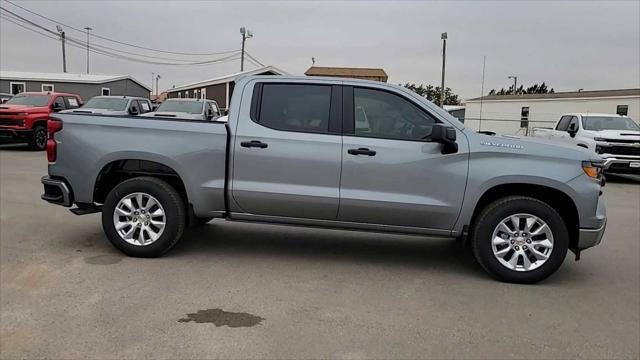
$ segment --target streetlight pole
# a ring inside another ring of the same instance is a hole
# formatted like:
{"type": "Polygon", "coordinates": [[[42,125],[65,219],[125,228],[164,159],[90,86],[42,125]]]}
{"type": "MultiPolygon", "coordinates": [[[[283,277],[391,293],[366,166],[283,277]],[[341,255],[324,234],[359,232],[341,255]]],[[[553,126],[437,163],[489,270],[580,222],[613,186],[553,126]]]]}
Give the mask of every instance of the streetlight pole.
{"type": "Polygon", "coordinates": [[[441,88],[440,99],[439,103],[440,107],[443,107],[444,103],[445,95],[445,74],[446,52],[446,47],[447,33],[445,32],[441,34],[441,38],[443,41],[442,63],[442,67],[441,88]]]}
{"type": "Polygon", "coordinates": [[[517,89],[517,79],[518,77],[514,75],[512,76],[508,76],[509,79],[514,79],[513,93],[515,96],[517,89]]]}
{"type": "Polygon", "coordinates": [[[247,38],[251,38],[253,36],[252,32],[244,27],[240,27],[240,32],[242,36],[241,59],[241,72],[244,71],[244,67],[245,47],[245,42],[247,38]]]}
{"type": "Polygon", "coordinates": [[[66,67],[66,60],[65,39],[65,33],[60,25],[57,25],[57,30],[60,34],[62,47],[62,58],[63,72],[65,73],[67,72],[66,67]]]}
{"type": "Polygon", "coordinates": [[[86,60],[87,69],[86,70],[87,74],[89,74],[89,31],[93,30],[92,28],[87,26],[87,27],[83,28],[85,29],[87,34],[86,49],[87,50],[86,55],[87,59],[86,60]]]}
{"type": "Polygon", "coordinates": [[[154,95],[154,84],[155,74],[156,73],[152,72],[151,90],[151,95],[154,95]]]}
{"type": "Polygon", "coordinates": [[[158,73],[156,76],[156,98],[159,94],[159,88],[158,84],[159,80],[161,77],[160,73],[159,75],[158,73]]]}

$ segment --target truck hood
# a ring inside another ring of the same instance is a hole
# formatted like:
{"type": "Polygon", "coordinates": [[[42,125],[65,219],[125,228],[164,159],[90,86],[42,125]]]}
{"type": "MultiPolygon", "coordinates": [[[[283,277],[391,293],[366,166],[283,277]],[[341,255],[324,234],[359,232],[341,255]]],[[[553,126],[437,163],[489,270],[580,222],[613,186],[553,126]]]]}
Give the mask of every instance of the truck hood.
{"type": "Polygon", "coordinates": [[[505,135],[498,135],[494,136],[470,132],[467,133],[472,151],[484,152],[488,151],[492,152],[513,153],[514,155],[539,156],[549,158],[576,160],[580,161],[585,160],[598,159],[599,155],[595,151],[573,144],[544,138],[524,137],[505,135]]]}
{"type": "Polygon", "coordinates": [[[194,120],[203,120],[202,114],[195,114],[180,112],[149,112],[138,116],[146,117],[150,117],[171,118],[179,119],[194,120]]]}
{"type": "Polygon", "coordinates": [[[0,113],[3,112],[16,112],[16,111],[29,113],[48,112],[49,112],[49,108],[45,106],[46,107],[35,107],[27,105],[26,105],[1,104],[3,105],[0,105],[0,113]]]}
{"type": "Polygon", "coordinates": [[[75,109],[62,111],[59,113],[65,113],[86,114],[90,114],[111,115],[127,115],[127,111],[115,110],[104,109],[94,108],[77,108],[79,109],[75,109]]]}
{"type": "Polygon", "coordinates": [[[583,136],[588,136],[592,138],[598,137],[602,138],[620,140],[640,140],[640,131],[626,130],[606,130],[596,131],[586,130],[583,132],[583,136]]]}

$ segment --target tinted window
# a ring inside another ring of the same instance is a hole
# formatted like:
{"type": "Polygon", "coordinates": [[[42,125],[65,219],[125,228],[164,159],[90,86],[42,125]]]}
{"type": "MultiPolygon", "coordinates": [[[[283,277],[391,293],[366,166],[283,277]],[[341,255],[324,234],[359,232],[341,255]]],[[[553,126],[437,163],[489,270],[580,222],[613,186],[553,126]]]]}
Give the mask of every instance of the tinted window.
{"type": "Polygon", "coordinates": [[[269,127],[281,130],[309,132],[328,132],[331,96],[331,86],[315,85],[273,84],[264,84],[258,119],[259,123],[269,127]]]}
{"type": "Polygon", "coordinates": [[[84,106],[86,108],[104,109],[116,111],[120,111],[125,110],[127,105],[128,101],[127,99],[119,98],[112,98],[94,97],[88,101],[84,106]]]}
{"type": "Polygon", "coordinates": [[[562,131],[566,131],[568,127],[569,123],[571,119],[571,116],[562,116],[556,128],[556,130],[562,131]]]}
{"type": "Polygon", "coordinates": [[[60,97],[56,97],[53,103],[53,108],[57,110],[56,111],[66,109],[63,97],[59,96],[60,97]]]}
{"type": "Polygon", "coordinates": [[[49,101],[50,96],[46,95],[17,95],[12,98],[5,103],[8,104],[23,105],[40,106],[46,106],[49,101]]]}
{"type": "Polygon", "coordinates": [[[203,111],[203,101],[178,100],[167,100],[158,107],[157,112],[180,112],[194,114],[201,114],[203,111]]]}
{"type": "Polygon", "coordinates": [[[384,91],[361,88],[354,88],[354,105],[355,135],[359,136],[408,140],[423,140],[431,134],[432,125],[438,121],[427,113],[403,97],[384,91]]]}

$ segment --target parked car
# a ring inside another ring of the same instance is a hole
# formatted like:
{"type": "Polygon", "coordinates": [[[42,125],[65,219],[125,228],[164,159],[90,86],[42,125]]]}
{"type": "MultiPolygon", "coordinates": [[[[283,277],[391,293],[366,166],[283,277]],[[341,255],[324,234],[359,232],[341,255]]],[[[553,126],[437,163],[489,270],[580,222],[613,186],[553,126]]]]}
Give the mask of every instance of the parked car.
{"type": "Polygon", "coordinates": [[[140,115],[146,117],[177,118],[189,120],[214,120],[221,116],[221,113],[218,105],[216,101],[203,99],[166,99],[155,111],[140,115]]]}
{"type": "Polygon", "coordinates": [[[8,93],[0,93],[0,104],[2,104],[4,103],[13,97],[13,95],[8,93]]]}
{"type": "Polygon", "coordinates": [[[70,110],[66,110],[60,113],[80,113],[91,114],[114,115],[137,115],[146,113],[152,111],[151,103],[149,100],[141,97],[119,96],[97,96],[92,98],[80,108],[70,110]]]}
{"type": "Polygon", "coordinates": [[[563,114],[555,127],[550,129],[538,128],[533,128],[533,136],[552,139],[594,150],[604,159],[604,172],[614,173],[640,174],[640,126],[628,117],[611,114],[581,113],[563,114]]]}
{"type": "Polygon", "coordinates": [[[45,201],[69,207],[76,215],[101,211],[104,231],[114,246],[130,256],[151,257],[163,255],[177,243],[187,225],[205,222],[215,217],[233,221],[251,221],[370,231],[382,231],[464,239],[469,242],[480,265],[496,279],[527,284],[544,279],[559,269],[569,248],[579,257],[581,251],[599,244],[606,226],[606,208],[601,196],[602,181],[597,153],[584,148],[542,143],[531,138],[502,137],[476,133],[438,107],[403,87],[373,81],[281,76],[256,76],[240,78],[235,87],[227,122],[189,121],[147,121],[140,117],[127,118],[60,114],[50,120],[49,175],[43,178],[45,201]],[[355,110],[360,108],[365,125],[356,127],[355,110]]]}
{"type": "Polygon", "coordinates": [[[42,92],[24,92],[16,95],[0,106],[0,143],[21,142],[27,142],[31,148],[39,150],[44,150],[46,145],[47,137],[47,120],[50,114],[64,110],[78,108],[82,103],[81,99],[78,95],[66,93],[42,92]]]}

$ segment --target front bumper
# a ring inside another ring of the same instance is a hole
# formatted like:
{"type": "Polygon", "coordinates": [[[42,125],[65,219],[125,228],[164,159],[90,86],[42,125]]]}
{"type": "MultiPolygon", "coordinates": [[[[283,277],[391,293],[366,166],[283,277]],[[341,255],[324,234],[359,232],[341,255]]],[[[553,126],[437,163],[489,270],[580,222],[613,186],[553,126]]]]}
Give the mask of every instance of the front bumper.
{"type": "Polygon", "coordinates": [[[0,142],[23,141],[29,141],[33,136],[33,129],[22,129],[4,128],[0,128],[0,142]]]}
{"type": "Polygon", "coordinates": [[[635,164],[635,163],[640,164],[640,157],[634,156],[629,156],[617,155],[615,156],[607,157],[603,156],[604,164],[603,171],[610,173],[617,173],[636,174],[640,174],[640,166],[636,167],[632,167],[632,163],[635,164]]]}
{"type": "Polygon", "coordinates": [[[41,181],[44,186],[44,192],[41,196],[42,200],[55,204],[67,207],[71,207],[73,203],[73,193],[70,186],[68,185],[64,179],[57,178],[53,178],[48,176],[41,177],[41,181]]]}
{"type": "Polygon", "coordinates": [[[577,250],[582,250],[598,245],[601,241],[605,231],[607,220],[606,211],[606,207],[604,202],[600,197],[599,199],[593,224],[594,228],[579,228],[579,235],[577,245],[577,250]]]}

